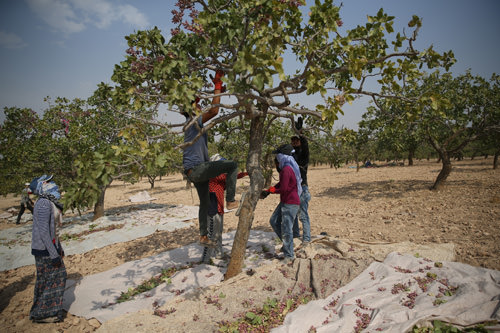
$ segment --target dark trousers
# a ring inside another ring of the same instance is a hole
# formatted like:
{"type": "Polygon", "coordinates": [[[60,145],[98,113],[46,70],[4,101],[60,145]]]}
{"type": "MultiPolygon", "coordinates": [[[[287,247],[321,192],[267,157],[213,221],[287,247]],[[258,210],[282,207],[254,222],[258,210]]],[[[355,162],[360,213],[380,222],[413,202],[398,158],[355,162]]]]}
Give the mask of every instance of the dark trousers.
{"type": "MultiPolygon", "coordinates": [[[[19,215],[18,213],[16,224],[19,224],[20,222],[21,216],[24,214],[25,210],[25,204],[23,203],[21,203],[20,208],[19,215]]],[[[26,205],[27,207],[33,215],[33,208],[30,202],[27,202],[26,205]]]]}
{"type": "Polygon", "coordinates": [[[208,234],[207,223],[207,216],[210,203],[209,186],[209,179],[217,176],[221,174],[227,174],[226,181],[226,201],[230,202],[235,200],[236,184],[238,170],[237,169],[237,163],[233,161],[223,160],[218,160],[220,161],[206,162],[202,163],[194,167],[188,177],[189,180],[194,183],[195,187],[196,187],[200,203],[199,208],[199,225],[200,235],[203,236],[208,234]]]}

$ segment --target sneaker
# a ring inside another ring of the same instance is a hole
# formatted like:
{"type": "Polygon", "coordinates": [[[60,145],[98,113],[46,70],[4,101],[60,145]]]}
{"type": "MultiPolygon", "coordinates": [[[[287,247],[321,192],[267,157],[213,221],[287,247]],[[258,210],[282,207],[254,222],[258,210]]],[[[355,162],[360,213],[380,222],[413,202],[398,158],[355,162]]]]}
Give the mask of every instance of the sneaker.
{"type": "Polygon", "coordinates": [[[285,257],[282,262],[285,265],[289,265],[287,264],[293,263],[294,259],[293,257],[285,257]]]}
{"type": "Polygon", "coordinates": [[[215,243],[211,240],[206,235],[204,236],[200,236],[200,239],[198,243],[202,246],[205,247],[215,248],[216,247],[216,243],[215,243]]]}
{"type": "Polygon", "coordinates": [[[223,259],[225,255],[224,251],[221,249],[216,249],[215,252],[215,258],[218,259],[223,259]]]}
{"type": "Polygon", "coordinates": [[[238,208],[239,204],[237,201],[233,201],[231,202],[227,202],[226,205],[227,210],[234,210],[234,209],[238,208]]]}

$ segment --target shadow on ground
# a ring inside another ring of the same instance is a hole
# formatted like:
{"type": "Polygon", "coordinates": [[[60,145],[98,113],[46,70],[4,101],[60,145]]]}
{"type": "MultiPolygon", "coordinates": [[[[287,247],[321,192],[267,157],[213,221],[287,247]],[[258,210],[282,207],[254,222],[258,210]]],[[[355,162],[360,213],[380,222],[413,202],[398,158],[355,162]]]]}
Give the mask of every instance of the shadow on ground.
{"type": "MultiPolygon", "coordinates": [[[[388,180],[384,181],[364,182],[354,182],[347,186],[331,187],[318,194],[319,197],[327,197],[339,199],[354,199],[366,201],[370,201],[376,198],[384,197],[390,199],[401,197],[401,195],[409,192],[425,190],[429,190],[433,183],[433,180],[426,181],[420,180],[405,180],[401,181],[388,180]]],[[[466,186],[472,188],[481,186],[482,185],[475,182],[466,180],[454,181],[447,180],[446,185],[450,188],[456,186],[466,186]]]]}

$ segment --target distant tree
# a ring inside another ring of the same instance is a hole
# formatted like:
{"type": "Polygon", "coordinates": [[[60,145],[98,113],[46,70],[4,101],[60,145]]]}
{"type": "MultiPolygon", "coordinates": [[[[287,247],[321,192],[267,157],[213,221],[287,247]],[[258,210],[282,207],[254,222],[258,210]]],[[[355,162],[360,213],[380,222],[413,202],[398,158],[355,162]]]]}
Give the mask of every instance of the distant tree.
{"type": "Polygon", "coordinates": [[[336,139],[341,142],[343,147],[347,150],[348,154],[356,163],[356,171],[358,172],[360,168],[360,161],[365,161],[371,153],[370,150],[370,146],[368,143],[369,139],[367,130],[361,129],[357,131],[352,129],[344,128],[336,132],[336,139]]]}
{"type": "Polygon", "coordinates": [[[400,103],[398,106],[398,101],[394,100],[391,108],[405,108],[400,110],[382,111],[373,106],[368,107],[359,124],[360,128],[369,132],[372,139],[376,141],[379,146],[382,150],[390,151],[393,156],[397,159],[405,153],[408,160],[408,165],[412,166],[417,149],[421,146],[425,138],[419,134],[416,122],[408,122],[403,119],[400,113],[411,115],[414,110],[408,110],[409,104],[400,103]]]}
{"type": "Polygon", "coordinates": [[[60,187],[63,188],[70,183],[74,175],[73,160],[80,152],[81,142],[71,142],[68,138],[69,114],[77,114],[83,110],[85,102],[78,99],[71,101],[64,98],[57,98],[53,101],[48,97],[44,99],[48,104],[41,117],[32,110],[14,107],[5,109],[6,119],[1,126],[0,137],[1,143],[0,154],[5,157],[0,160],[5,179],[2,183],[2,193],[6,194],[10,191],[16,191],[13,186],[21,184],[43,174],[52,174],[60,187]]]}
{"type": "Polygon", "coordinates": [[[31,180],[35,173],[34,169],[40,168],[38,159],[40,151],[36,150],[38,142],[41,120],[37,114],[32,109],[13,107],[8,108],[4,108],[5,118],[4,122],[0,126],[0,170],[0,194],[6,195],[10,193],[21,193],[24,183],[31,180]]]}
{"type": "Polygon", "coordinates": [[[68,209],[85,209],[93,206],[94,210],[93,219],[97,219],[104,215],[104,202],[106,190],[115,179],[125,179],[130,182],[138,181],[141,176],[147,176],[153,188],[156,176],[170,172],[172,169],[179,170],[180,164],[180,154],[170,149],[181,141],[180,137],[172,135],[168,140],[160,140],[157,136],[158,132],[156,128],[116,111],[112,98],[112,91],[107,85],[99,85],[93,96],[87,100],[90,106],[85,113],[85,117],[77,117],[73,114],[68,116],[69,124],[67,137],[80,152],[73,162],[75,175],[71,183],[67,186],[63,201],[68,209]]]}
{"type": "Polygon", "coordinates": [[[417,103],[402,99],[376,99],[376,109],[371,109],[371,117],[382,127],[384,132],[397,133],[403,133],[407,129],[411,127],[415,142],[421,139],[427,140],[437,153],[442,164],[442,168],[431,189],[438,189],[444,184],[452,169],[451,159],[455,156],[460,156],[467,145],[487,133],[492,137],[498,127],[498,99],[493,92],[497,89],[498,81],[495,74],[491,83],[481,77],[472,75],[468,72],[455,78],[449,73],[442,74],[435,72],[423,78],[417,83],[405,85],[403,94],[408,98],[419,97],[421,101],[417,103]]]}
{"type": "Polygon", "coordinates": [[[335,146],[333,140],[333,136],[330,130],[326,133],[319,131],[309,131],[305,130],[305,135],[309,142],[310,160],[310,165],[315,166],[324,164],[337,168],[340,164],[338,157],[338,151],[335,146]]]}

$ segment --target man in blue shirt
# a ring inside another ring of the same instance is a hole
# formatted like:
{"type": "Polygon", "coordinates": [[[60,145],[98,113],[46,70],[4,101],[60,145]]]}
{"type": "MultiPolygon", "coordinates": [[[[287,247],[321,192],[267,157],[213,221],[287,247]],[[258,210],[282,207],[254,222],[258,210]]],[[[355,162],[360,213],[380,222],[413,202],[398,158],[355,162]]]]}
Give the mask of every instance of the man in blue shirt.
{"type": "MultiPolygon", "coordinates": [[[[200,245],[208,247],[215,247],[216,244],[208,238],[207,219],[208,209],[210,204],[209,185],[209,179],[224,173],[227,173],[226,184],[226,209],[231,210],[237,208],[239,203],[235,199],[237,172],[237,163],[229,160],[209,161],[207,133],[202,133],[203,125],[219,113],[219,106],[214,106],[208,110],[195,118],[185,113],[188,122],[191,122],[190,126],[186,128],[184,135],[184,143],[194,142],[183,150],[183,163],[184,171],[187,177],[196,187],[200,203],[199,206],[199,215],[200,245]]],[[[222,82],[223,72],[217,69],[215,77],[212,80],[215,86],[214,95],[219,95],[224,89],[222,82]]],[[[215,96],[212,100],[212,105],[216,105],[220,104],[220,96],[215,96]]],[[[196,108],[201,110],[200,106],[196,104],[196,108]]]]}

